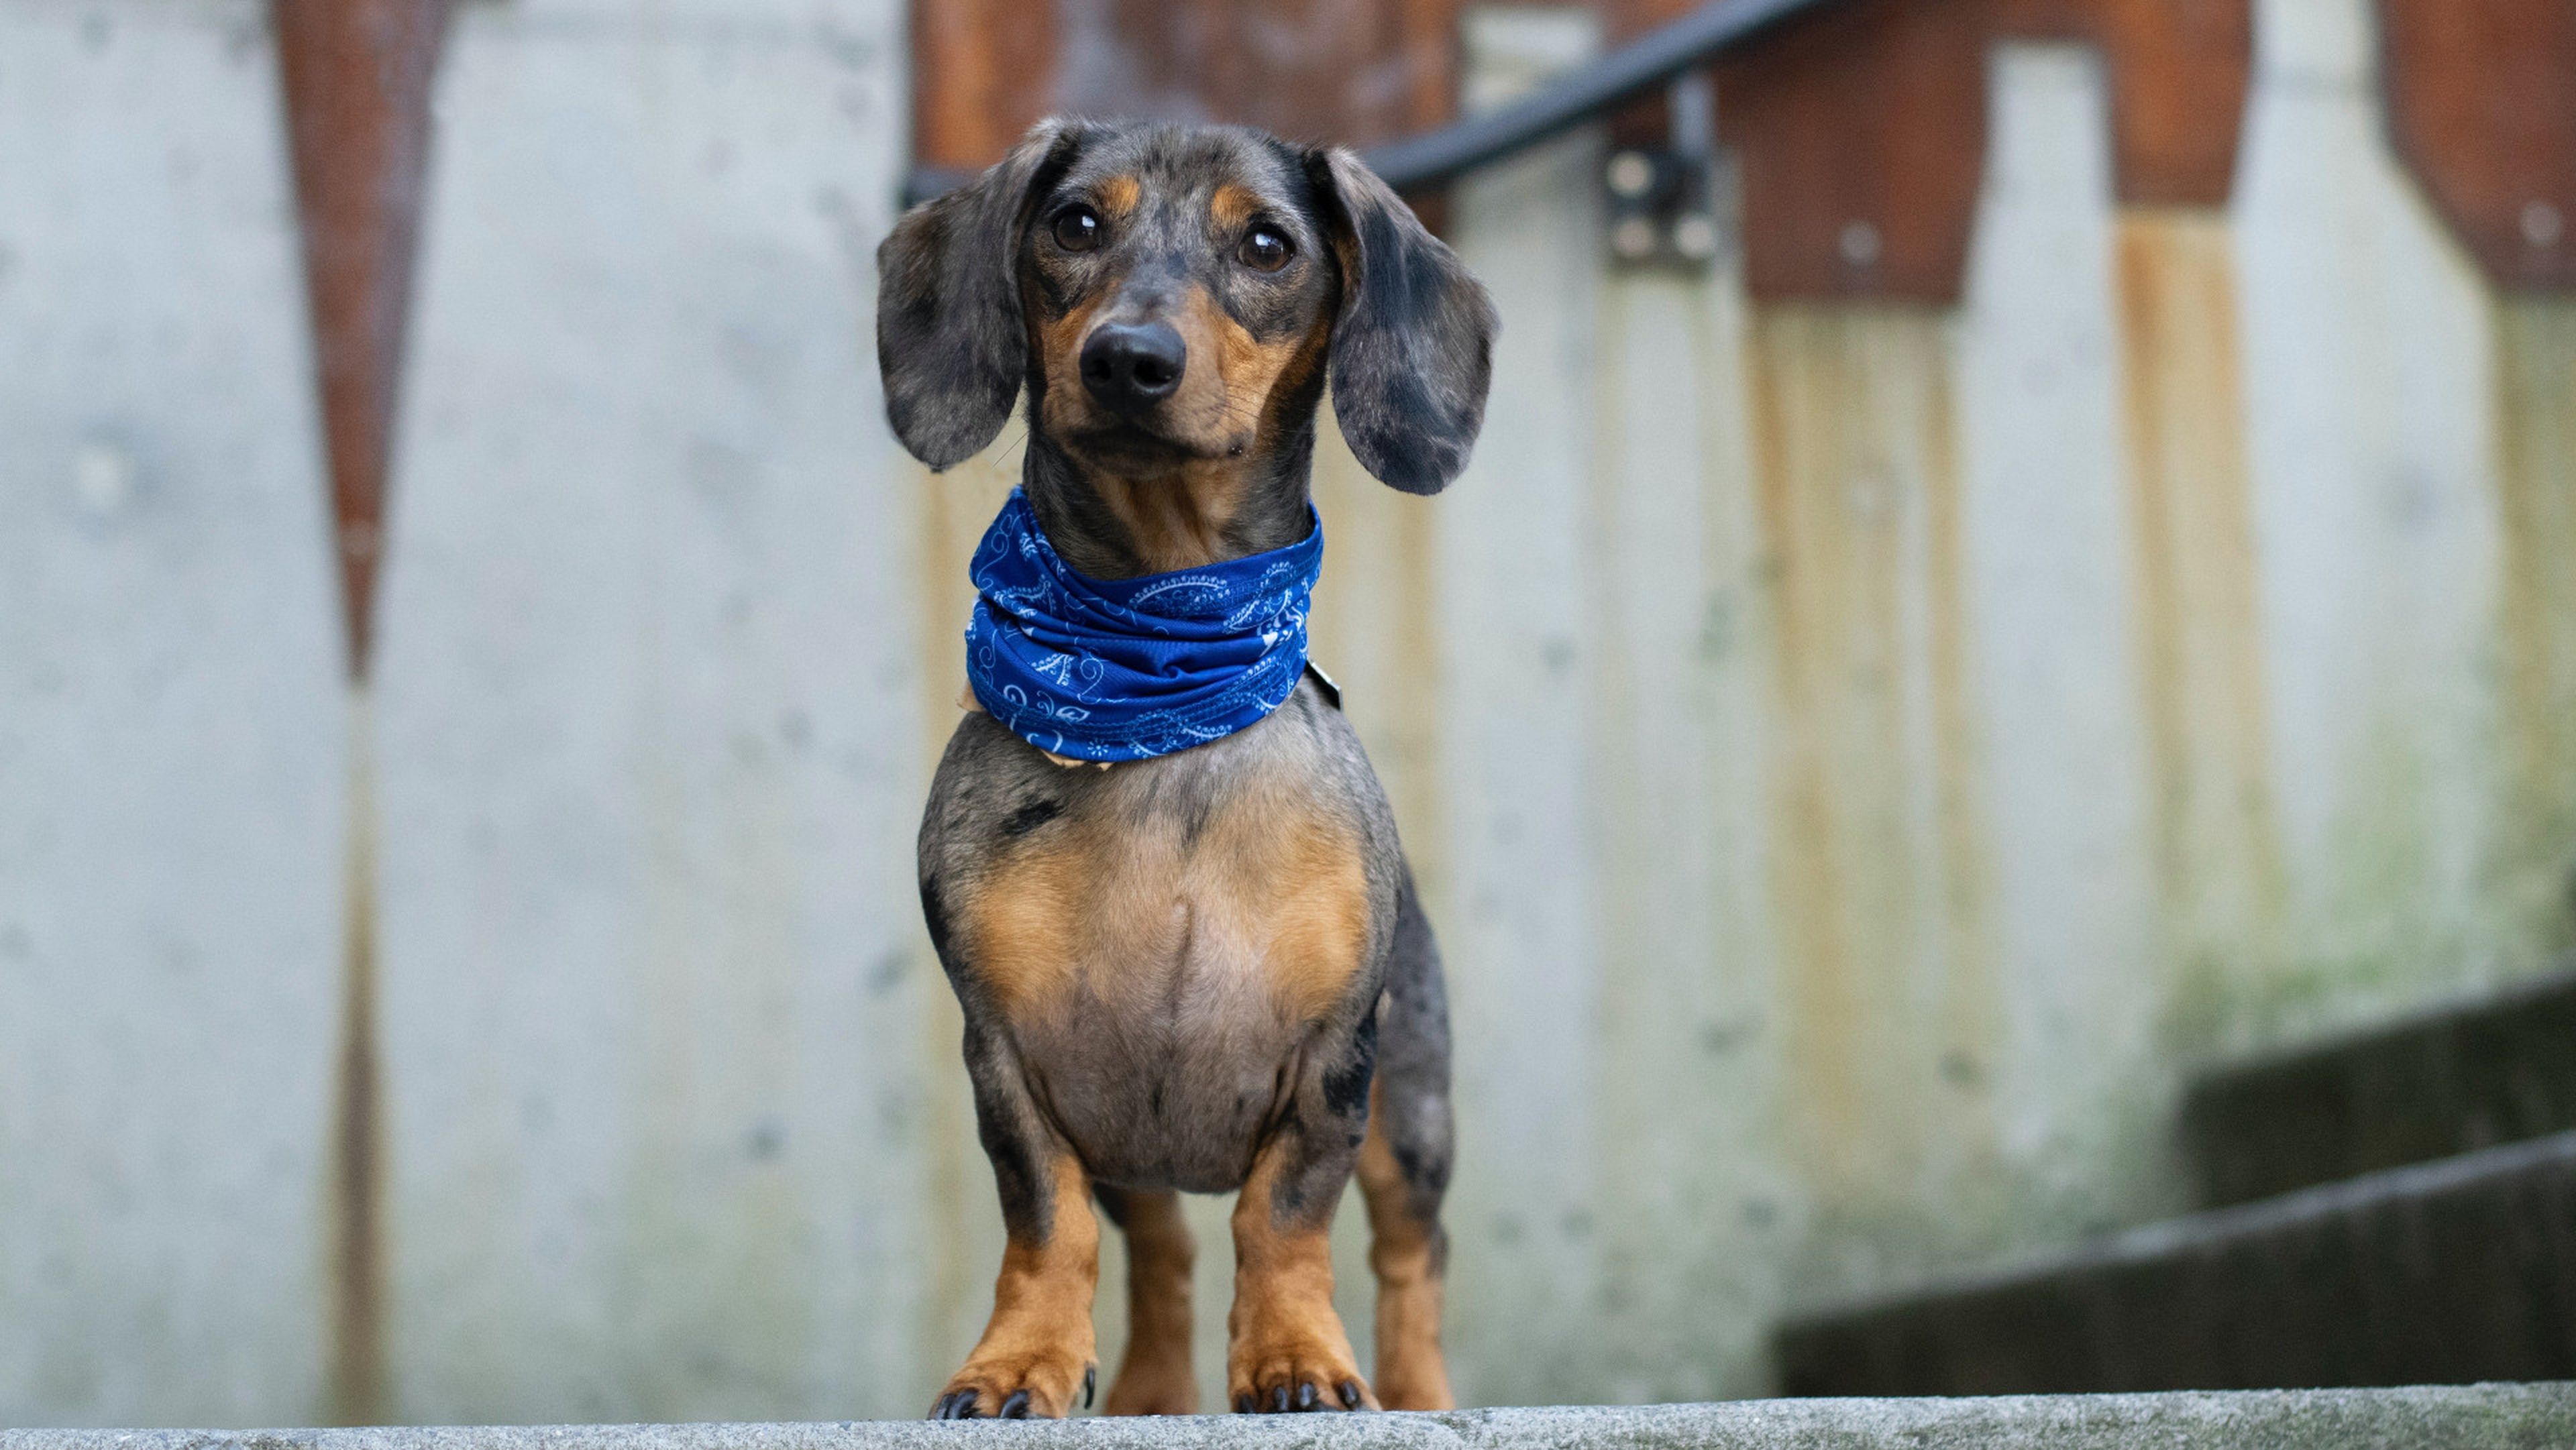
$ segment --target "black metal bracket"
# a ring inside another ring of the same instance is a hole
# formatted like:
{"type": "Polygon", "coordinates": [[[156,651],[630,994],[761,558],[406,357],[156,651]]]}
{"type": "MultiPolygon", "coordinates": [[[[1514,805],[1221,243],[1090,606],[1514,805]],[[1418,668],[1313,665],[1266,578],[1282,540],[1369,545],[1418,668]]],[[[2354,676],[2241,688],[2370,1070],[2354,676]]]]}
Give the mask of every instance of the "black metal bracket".
{"type": "Polygon", "coordinates": [[[1608,156],[1603,168],[1607,241],[1612,262],[1628,267],[1659,266],[1701,269],[1714,262],[1729,241],[1730,224],[1723,212],[1710,82],[1704,73],[1692,70],[1673,82],[1667,92],[1671,138],[1662,147],[1617,149],[1608,156]]]}

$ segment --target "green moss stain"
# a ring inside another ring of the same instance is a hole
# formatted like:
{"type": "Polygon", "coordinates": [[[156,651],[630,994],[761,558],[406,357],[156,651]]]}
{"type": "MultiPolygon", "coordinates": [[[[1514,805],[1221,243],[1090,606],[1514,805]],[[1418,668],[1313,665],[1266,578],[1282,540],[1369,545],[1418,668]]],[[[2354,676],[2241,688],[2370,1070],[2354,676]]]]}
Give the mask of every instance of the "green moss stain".
{"type": "Polygon", "coordinates": [[[2501,908],[2541,954],[2576,947],[2576,302],[2560,299],[2514,299],[2498,305],[2496,330],[2496,417],[2500,543],[2498,612],[2503,795],[2495,880],[2501,908]]]}
{"type": "Polygon", "coordinates": [[[2225,218],[2217,212],[2140,208],[2121,213],[2115,241],[2135,624],[2150,763],[2151,807],[2176,1036],[2219,1032],[2230,1000],[2277,962],[2287,893],[2271,780],[2257,556],[2251,515],[2234,271],[2225,218]]]}

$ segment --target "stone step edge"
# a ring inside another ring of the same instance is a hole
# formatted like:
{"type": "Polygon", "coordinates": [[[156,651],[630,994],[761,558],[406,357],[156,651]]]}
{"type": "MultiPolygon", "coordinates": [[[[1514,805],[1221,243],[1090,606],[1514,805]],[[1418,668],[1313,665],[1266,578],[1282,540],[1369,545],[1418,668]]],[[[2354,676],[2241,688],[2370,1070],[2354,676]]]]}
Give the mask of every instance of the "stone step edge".
{"type": "Polygon", "coordinates": [[[2437,1033],[2458,1022],[2510,1014],[2535,1003],[2553,1000],[2576,986],[2576,953],[2559,958],[2530,974],[2444,992],[2388,1016],[2354,1023],[2314,1040],[2208,1064],[2203,1073],[2209,1079],[2223,1079],[2240,1072],[2294,1066],[2399,1039],[2437,1033]]]}
{"type": "Polygon", "coordinates": [[[1323,1446],[1615,1450],[1680,1450],[1685,1447],[1797,1450],[2231,1450],[2499,1450],[2576,1445],[2576,1383],[2362,1389],[1920,1399],[1811,1399],[1629,1407],[1549,1407],[1410,1414],[943,1423],[900,1421],[793,1424],[594,1425],[253,1430],[0,1430],[0,1450],[916,1450],[1040,1444],[1098,1450],[1161,1450],[1206,1445],[1269,1447],[1323,1446]]]}
{"type": "Polygon", "coordinates": [[[2431,1197],[2534,1170],[2576,1164],[2576,1129],[2443,1159],[2393,1168],[2252,1202],[2149,1223],[1993,1269],[1933,1277],[1904,1290],[1838,1302],[1787,1316],[1778,1332],[1787,1337],[1843,1320],[1936,1301],[2018,1289],[2065,1275],[2153,1262],[2218,1240],[2262,1234],[2292,1224],[2327,1218],[2399,1199],[2431,1197]]]}
{"type": "MultiPolygon", "coordinates": [[[[2203,1175],[2234,1167],[2234,1154],[2266,1148],[2231,1125],[2234,1112],[2261,1113],[2284,1085],[2308,1079],[2328,1094],[2337,1093],[2376,1063],[2393,1062],[2401,1076],[2421,1067],[2423,1055],[2475,1035],[2506,1030],[2516,1018],[2536,1011],[2563,1014],[2576,996],[2576,955],[2537,975],[2468,991],[2418,1006],[2402,1014],[2292,1047],[2211,1064],[2194,1074],[2179,1108],[2184,1137],[2203,1175]]],[[[2461,1140],[2434,1153],[2352,1165],[2346,1172],[2372,1172],[2490,1145],[2461,1140]]],[[[2210,1205],[2253,1200],[2229,1196],[2225,1182],[2203,1183],[2210,1205]]],[[[2354,1126],[2383,1133],[2402,1130],[2391,1124],[2365,1121],[2354,1126]]],[[[2294,1181],[2275,1184],[2276,1192],[2314,1185],[2294,1181]]],[[[2523,1141],[2519,1135],[2493,1141],[2523,1141]]]]}

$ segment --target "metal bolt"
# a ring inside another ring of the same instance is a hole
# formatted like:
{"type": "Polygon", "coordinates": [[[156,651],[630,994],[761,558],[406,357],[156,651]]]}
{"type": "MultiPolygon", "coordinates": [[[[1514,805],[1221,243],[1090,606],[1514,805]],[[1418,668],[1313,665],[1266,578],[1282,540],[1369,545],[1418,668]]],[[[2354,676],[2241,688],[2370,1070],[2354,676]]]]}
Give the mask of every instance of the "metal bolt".
{"type": "Polygon", "coordinates": [[[1866,221],[1852,220],[1842,228],[1837,242],[1840,253],[1847,264],[1854,267],[1867,267],[1876,262],[1881,254],[1882,240],[1878,229],[1866,221]]]}
{"type": "Polygon", "coordinates": [[[2520,223],[2524,238],[2532,247],[2543,248],[2554,246],[2564,234],[2564,216],[2558,207],[2546,200],[2532,200],[2521,210],[2520,223]]]}
{"type": "Polygon", "coordinates": [[[1717,229],[1712,219],[1702,214],[1687,214],[1674,221],[1672,232],[1673,245],[1679,254],[1692,261],[1708,261],[1716,255],[1718,247],[1717,229]]]}
{"type": "Polygon", "coordinates": [[[1622,199],[1633,200],[1645,197],[1653,187],[1654,168],[1650,159],[1642,152],[1629,150],[1616,153],[1607,164],[1606,179],[1611,192],[1622,199]]]}

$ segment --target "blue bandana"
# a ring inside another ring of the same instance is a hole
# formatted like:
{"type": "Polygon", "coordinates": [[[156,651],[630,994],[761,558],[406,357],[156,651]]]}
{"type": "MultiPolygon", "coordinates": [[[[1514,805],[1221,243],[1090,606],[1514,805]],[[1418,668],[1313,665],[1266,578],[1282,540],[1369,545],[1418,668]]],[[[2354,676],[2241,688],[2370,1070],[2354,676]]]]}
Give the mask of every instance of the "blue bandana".
{"type": "Polygon", "coordinates": [[[1301,542],[1277,550],[1199,568],[1124,580],[1093,580],[1067,566],[1044,536],[1024,492],[1015,489],[978,548],[969,573],[980,594],[966,631],[968,678],[983,707],[1031,745],[1062,756],[1099,763],[1158,757],[1224,737],[1261,720],[1290,696],[1306,667],[1308,602],[1320,568],[1323,541],[1319,518],[1301,542]]]}

